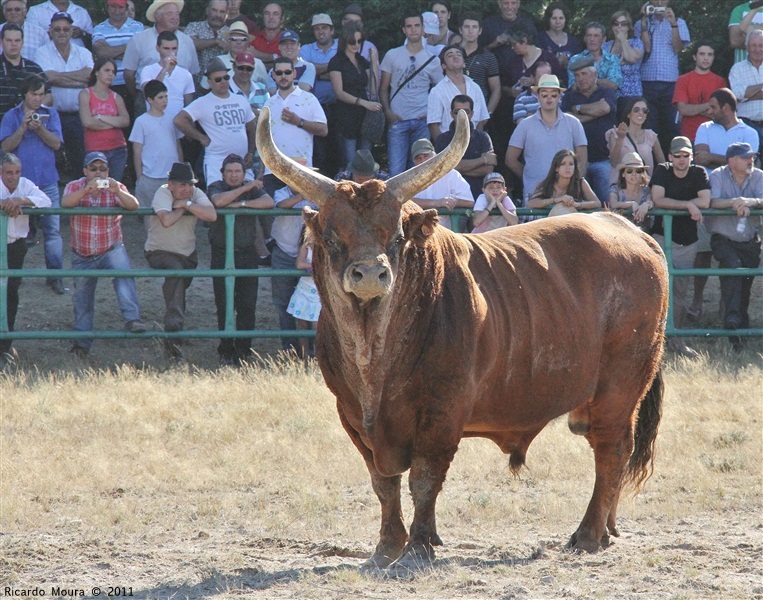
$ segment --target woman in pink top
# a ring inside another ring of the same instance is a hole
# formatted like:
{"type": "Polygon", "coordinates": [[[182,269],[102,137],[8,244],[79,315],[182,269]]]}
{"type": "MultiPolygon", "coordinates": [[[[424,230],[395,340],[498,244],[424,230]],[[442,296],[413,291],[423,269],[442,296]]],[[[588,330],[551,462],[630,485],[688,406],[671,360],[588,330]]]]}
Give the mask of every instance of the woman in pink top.
{"type": "Polygon", "coordinates": [[[127,145],[122,129],[129,126],[130,120],[123,98],[110,88],[116,73],[116,64],[112,59],[102,58],[95,62],[89,81],[89,87],[79,93],[79,114],[85,130],[84,139],[86,152],[97,151],[103,152],[108,157],[110,177],[118,181],[122,181],[127,159],[127,145]]]}
{"type": "Polygon", "coordinates": [[[651,170],[656,165],[666,161],[656,133],[649,129],[644,129],[643,126],[647,119],[649,109],[646,100],[638,95],[628,99],[624,106],[620,124],[615,128],[610,129],[605,135],[610,153],[611,172],[610,177],[610,184],[618,183],[619,173],[617,167],[626,155],[634,152],[640,156],[643,162],[651,170]]]}

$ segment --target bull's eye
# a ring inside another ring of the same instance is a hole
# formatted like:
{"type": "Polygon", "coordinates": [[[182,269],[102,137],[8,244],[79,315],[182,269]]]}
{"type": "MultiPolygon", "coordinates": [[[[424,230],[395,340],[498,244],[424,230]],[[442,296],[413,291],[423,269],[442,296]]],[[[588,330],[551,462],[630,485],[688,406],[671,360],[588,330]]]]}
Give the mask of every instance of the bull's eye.
{"type": "Polygon", "coordinates": [[[329,235],[324,238],[324,243],[328,252],[332,254],[335,254],[341,251],[341,244],[334,235],[329,235]]]}

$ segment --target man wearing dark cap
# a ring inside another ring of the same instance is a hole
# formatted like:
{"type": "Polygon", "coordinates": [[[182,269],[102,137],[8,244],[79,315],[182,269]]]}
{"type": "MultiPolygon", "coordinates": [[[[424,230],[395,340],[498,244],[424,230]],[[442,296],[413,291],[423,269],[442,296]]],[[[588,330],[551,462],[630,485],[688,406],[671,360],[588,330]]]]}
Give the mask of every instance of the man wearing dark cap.
{"type": "MultiPolygon", "coordinates": [[[[704,221],[700,209],[710,208],[710,184],[704,168],[692,165],[693,151],[692,144],[686,137],[677,136],[670,143],[669,162],[656,165],[650,184],[655,207],[670,210],[686,211],[688,216],[677,216],[672,218],[672,256],[673,268],[688,269],[693,267],[699,243],[696,223],[704,221]]],[[[683,326],[689,302],[690,277],[675,277],[673,281],[673,325],[677,330],[683,326]]],[[[668,341],[668,348],[679,354],[690,357],[696,357],[697,353],[683,342],[682,338],[672,336],[668,341]]],[[[656,216],[653,231],[653,237],[664,249],[665,243],[662,216],[656,216]]]]}
{"type": "Polygon", "coordinates": [[[2,12],[6,22],[0,26],[1,29],[10,24],[17,25],[22,28],[24,44],[21,53],[24,58],[33,60],[37,49],[49,41],[47,26],[43,28],[38,25],[27,18],[27,0],[2,0],[2,12]]]}
{"type": "MultiPolygon", "coordinates": [[[[750,216],[750,209],[763,209],[763,171],[754,167],[756,154],[748,143],[733,143],[727,148],[726,155],[727,165],[715,169],[710,175],[711,195],[711,208],[732,209],[738,214],[725,216],[707,216],[705,220],[706,226],[711,235],[711,249],[721,268],[756,268],[760,265],[761,247],[761,216],[750,216]]],[[[748,310],[753,280],[753,276],[720,276],[723,311],[723,325],[725,329],[737,329],[750,327],[748,310]]],[[[741,349],[742,341],[737,335],[729,338],[735,350],[741,349]]]]}
{"type": "MultiPolygon", "coordinates": [[[[272,209],[275,201],[264,191],[262,181],[245,178],[244,158],[235,154],[229,154],[222,163],[222,179],[210,184],[207,191],[212,202],[216,208],[232,209],[236,211],[234,229],[234,265],[236,269],[257,269],[259,252],[257,248],[257,209],[272,209]]],[[[255,329],[255,315],[258,293],[258,277],[235,277],[234,293],[235,329],[245,331],[255,329]]],[[[222,338],[217,348],[222,366],[236,366],[252,357],[251,337],[222,338]]],[[[226,248],[226,232],[225,219],[220,219],[210,226],[209,237],[211,248],[211,269],[221,269],[225,268],[226,248]]],[[[226,295],[226,282],[224,277],[214,277],[213,288],[217,313],[218,327],[221,331],[225,329],[226,295]]]]}
{"type": "MultiPolygon", "coordinates": [[[[194,185],[198,182],[189,163],[174,163],[168,175],[168,183],[160,187],[151,203],[156,216],[150,217],[145,252],[146,260],[153,269],[195,269],[198,263],[195,228],[198,219],[207,222],[215,222],[217,218],[215,208],[206,195],[194,185]]],[[[166,277],[162,288],[165,302],[164,331],[179,331],[183,329],[186,306],[185,293],[192,281],[192,277],[166,277]]],[[[168,338],[165,342],[165,350],[169,359],[179,363],[183,358],[176,339],[168,338]]]]}
{"type": "MultiPolygon", "coordinates": [[[[71,215],[70,220],[71,228],[72,268],[77,270],[108,269],[130,269],[130,261],[124,245],[121,227],[121,216],[107,215],[71,215]]],[[[88,153],[84,160],[83,177],[68,183],[60,203],[63,208],[122,208],[128,210],[137,210],[139,202],[122,183],[110,177],[108,160],[105,154],[96,151],[88,153]]],[[[75,290],[72,298],[74,310],[74,331],[89,332],[93,330],[95,306],[95,294],[98,277],[74,277],[75,290]]],[[[115,277],[113,281],[118,303],[125,322],[125,330],[136,333],[143,333],[147,328],[140,318],[140,311],[134,277],[115,277]]],[[[85,337],[74,341],[69,350],[82,359],[87,355],[94,339],[85,337]]]]}
{"type": "Polygon", "coordinates": [[[71,15],[73,27],[72,34],[72,43],[81,47],[89,46],[91,37],[93,33],[93,27],[92,20],[87,9],[68,0],[50,0],[30,7],[27,14],[27,20],[47,30],[53,15],[61,12],[65,12],[71,15]]]}
{"type": "Polygon", "coordinates": [[[248,100],[241,95],[231,93],[229,81],[231,77],[223,63],[218,57],[214,57],[209,61],[206,73],[211,92],[197,99],[180,111],[173,121],[176,127],[188,137],[198,141],[205,147],[204,163],[205,181],[210,182],[218,179],[223,159],[232,152],[244,157],[247,169],[251,168],[254,163],[256,120],[248,100]],[[204,134],[195,127],[196,122],[204,128],[204,134]]]}
{"type": "Polygon", "coordinates": [[[562,110],[576,117],[583,125],[587,140],[588,151],[587,178],[599,200],[605,205],[609,198],[609,180],[611,169],[606,133],[616,126],[616,106],[617,100],[615,90],[602,86],[599,82],[593,57],[578,55],[569,62],[571,72],[576,76],[576,86],[564,95],[561,105],[562,110]]]}
{"type": "MultiPolygon", "coordinates": [[[[311,92],[315,84],[316,74],[316,67],[310,62],[306,61],[300,57],[300,51],[301,47],[299,35],[294,30],[285,30],[280,34],[279,49],[279,55],[291,59],[294,64],[295,75],[294,80],[295,85],[307,92],[311,92]]],[[[277,88],[271,69],[269,73],[268,86],[268,90],[271,95],[276,93],[277,88]]]]}
{"type": "Polygon", "coordinates": [[[336,181],[340,181],[349,180],[359,184],[362,184],[372,179],[376,179],[384,181],[390,177],[387,172],[380,170],[379,165],[375,160],[370,150],[364,149],[356,151],[352,161],[348,164],[346,169],[338,173],[335,178],[336,181]]]}

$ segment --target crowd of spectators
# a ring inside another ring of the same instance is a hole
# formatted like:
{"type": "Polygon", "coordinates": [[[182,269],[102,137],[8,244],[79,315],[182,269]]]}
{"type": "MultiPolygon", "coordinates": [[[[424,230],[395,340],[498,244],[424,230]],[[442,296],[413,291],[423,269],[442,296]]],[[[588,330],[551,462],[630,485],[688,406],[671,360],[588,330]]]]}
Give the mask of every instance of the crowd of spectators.
{"type": "MultiPolygon", "coordinates": [[[[615,10],[608,24],[590,21],[575,36],[570,9],[562,2],[549,2],[539,23],[522,12],[521,0],[485,0],[485,13],[453,14],[449,2],[432,2],[423,14],[415,10],[400,16],[400,45],[382,52],[366,37],[363,6],[351,2],[338,20],[323,12],[311,16],[308,32],[285,28],[284,6],[276,2],[262,3],[260,12],[243,0],[207,0],[203,20],[183,23],[184,0],[151,0],[141,23],[131,0],[103,0],[108,18],[95,25],[86,9],[68,0],[49,0],[31,7],[26,0],[2,0],[0,75],[0,146],[3,152],[0,208],[9,215],[8,259],[10,268],[21,268],[26,248],[42,236],[50,290],[63,295],[68,290],[54,272],[64,266],[59,215],[29,221],[23,206],[153,208],[156,215],[145,219],[147,261],[153,268],[196,268],[196,220],[216,223],[216,208],[236,208],[235,248],[236,268],[294,268],[301,248],[299,218],[258,216],[257,209],[310,206],[310,200],[294,193],[266,169],[258,157],[254,133],[260,109],[268,105],[275,143],[284,154],[335,179],[394,176],[440,152],[452,139],[458,110],[466,110],[471,122],[471,144],[455,169],[412,200],[427,208],[473,208],[473,218],[459,224],[478,232],[517,224],[516,207],[552,207],[551,214],[606,207],[623,210],[664,245],[662,219],[648,215],[653,207],[686,211],[674,220],[672,253],[675,267],[709,266],[712,255],[724,265],[758,266],[760,218],[749,218],[749,209],[763,206],[763,172],[754,166],[763,140],[763,1],[743,2],[731,10],[727,30],[736,61],[728,73],[712,72],[717,47],[705,40],[692,40],[690,15],[677,15],[668,0],[649,0],[635,11],[615,10]],[[734,208],[738,216],[703,219],[700,208],[734,208]],[[678,56],[690,52],[694,69],[681,74],[678,56]],[[374,125],[383,113],[386,127],[380,142],[374,125]]],[[[71,216],[71,262],[76,269],[127,267],[119,218],[71,216]]],[[[723,280],[723,325],[731,329],[747,327],[751,278],[728,277],[723,280]]],[[[676,278],[675,326],[701,314],[703,281],[676,278]]],[[[182,329],[188,277],[168,277],[164,286],[167,332],[182,329]]],[[[253,329],[258,279],[236,278],[235,303],[237,329],[253,329]]],[[[74,282],[75,330],[92,330],[95,278],[77,277],[74,282]]],[[[116,278],[115,289],[128,331],[145,331],[132,279],[116,278]]],[[[289,308],[298,279],[279,278],[272,286],[281,328],[296,327],[289,308]]],[[[218,349],[223,365],[248,359],[251,339],[223,339],[218,349]]],[[[225,235],[219,222],[210,228],[213,268],[224,265],[225,235]]],[[[225,327],[226,287],[217,277],[214,288],[220,329],[225,327]]],[[[18,277],[8,287],[8,322],[12,331],[18,302],[18,277]]],[[[86,356],[93,339],[74,342],[72,351],[86,356]]],[[[691,356],[693,350],[675,340],[672,349],[691,356]]],[[[168,356],[180,358],[178,345],[169,341],[168,356]]],[[[7,358],[11,343],[5,335],[0,353],[7,358]]],[[[284,348],[297,348],[297,340],[284,338],[284,348]]]]}

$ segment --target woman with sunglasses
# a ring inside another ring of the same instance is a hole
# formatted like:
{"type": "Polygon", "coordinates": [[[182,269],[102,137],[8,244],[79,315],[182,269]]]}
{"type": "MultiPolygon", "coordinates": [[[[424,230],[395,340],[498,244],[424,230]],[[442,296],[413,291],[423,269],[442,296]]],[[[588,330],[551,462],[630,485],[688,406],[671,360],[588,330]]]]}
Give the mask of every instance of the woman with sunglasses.
{"type": "Polygon", "coordinates": [[[338,101],[336,109],[336,118],[344,152],[344,164],[349,164],[355,155],[356,150],[363,149],[371,150],[371,141],[361,138],[361,127],[366,110],[377,112],[382,108],[379,102],[369,100],[367,88],[372,78],[370,74],[371,63],[361,55],[363,39],[362,31],[358,24],[352,21],[344,25],[339,40],[337,54],[329,61],[328,68],[331,84],[338,101]]]}
{"type": "Polygon", "coordinates": [[[617,168],[626,154],[634,152],[640,155],[645,165],[652,169],[655,165],[666,161],[656,133],[643,127],[647,119],[649,111],[646,101],[642,96],[627,98],[622,112],[623,116],[619,125],[607,131],[605,135],[610,153],[611,172],[610,179],[610,184],[617,182],[618,178],[617,168]]]}
{"type": "Polygon", "coordinates": [[[127,144],[122,129],[130,126],[130,118],[123,98],[111,89],[111,85],[116,75],[117,68],[114,59],[99,58],[95,63],[90,75],[87,88],[79,92],[79,116],[84,128],[84,143],[86,152],[101,151],[108,159],[110,176],[117,181],[122,181],[127,159],[127,144]]]}
{"type": "MultiPolygon", "coordinates": [[[[601,48],[619,57],[622,76],[622,81],[620,87],[617,91],[618,97],[624,99],[631,96],[639,96],[643,94],[641,82],[640,68],[644,54],[644,46],[642,41],[634,35],[633,24],[630,14],[623,9],[614,13],[611,20],[612,39],[605,42],[601,48]]],[[[619,102],[618,109],[622,108],[619,102]]]]}
{"type": "Polygon", "coordinates": [[[637,153],[632,152],[625,155],[621,163],[617,164],[618,182],[611,185],[609,203],[611,210],[617,211],[631,210],[632,218],[644,231],[650,232],[653,218],[647,218],[648,211],[654,207],[649,186],[648,167],[637,153]]]}
{"type": "Polygon", "coordinates": [[[590,185],[580,173],[577,155],[569,149],[562,149],[555,154],[546,177],[537,187],[527,204],[527,208],[550,208],[549,216],[555,216],[585,210],[601,208],[601,203],[593,191],[590,185]]]}

